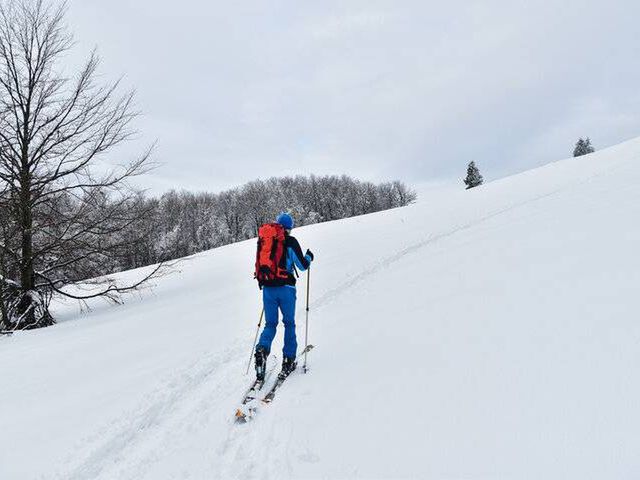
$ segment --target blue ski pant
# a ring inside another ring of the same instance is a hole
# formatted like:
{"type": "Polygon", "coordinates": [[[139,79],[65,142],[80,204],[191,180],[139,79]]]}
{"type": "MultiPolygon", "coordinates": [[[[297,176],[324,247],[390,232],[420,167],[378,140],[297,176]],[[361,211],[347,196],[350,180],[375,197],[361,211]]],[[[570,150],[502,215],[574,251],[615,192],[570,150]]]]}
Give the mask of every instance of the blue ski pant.
{"type": "Polygon", "coordinates": [[[284,325],[284,344],[283,353],[284,357],[295,358],[297,351],[297,345],[295,325],[296,289],[292,286],[284,286],[280,287],[264,287],[262,291],[263,293],[263,303],[265,315],[265,326],[258,343],[258,347],[263,347],[270,353],[272,343],[275,336],[278,323],[279,313],[279,309],[282,313],[282,321],[284,325]]]}

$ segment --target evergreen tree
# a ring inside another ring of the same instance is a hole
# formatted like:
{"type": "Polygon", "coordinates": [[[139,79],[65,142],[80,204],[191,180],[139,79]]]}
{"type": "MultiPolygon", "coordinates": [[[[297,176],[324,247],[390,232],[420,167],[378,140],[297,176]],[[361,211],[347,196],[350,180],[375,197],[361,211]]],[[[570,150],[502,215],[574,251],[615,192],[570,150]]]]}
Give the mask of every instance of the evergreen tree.
{"type": "Polygon", "coordinates": [[[580,138],[576,143],[573,153],[573,157],[577,157],[588,154],[593,153],[595,150],[591,143],[589,136],[585,139],[580,138]]]}
{"type": "Polygon", "coordinates": [[[473,188],[482,184],[483,182],[483,177],[481,174],[474,161],[469,163],[467,170],[467,175],[463,182],[467,185],[467,189],[473,188]]]}

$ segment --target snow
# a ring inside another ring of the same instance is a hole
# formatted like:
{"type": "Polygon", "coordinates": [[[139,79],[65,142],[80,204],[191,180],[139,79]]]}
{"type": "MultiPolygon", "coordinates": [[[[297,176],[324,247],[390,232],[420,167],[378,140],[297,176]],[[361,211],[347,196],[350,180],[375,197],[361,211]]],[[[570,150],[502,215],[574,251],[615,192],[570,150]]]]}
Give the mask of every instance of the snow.
{"type": "MultiPolygon", "coordinates": [[[[80,313],[77,304],[56,304],[57,326],[0,338],[0,479],[39,479],[424,478],[638,478],[640,474],[640,373],[640,333],[635,296],[640,286],[640,138],[593,155],[561,161],[471,190],[436,188],[410,207],[294,230],[298,240],[317,255],[311,273],[310,339],[317,347],[309,356],[310,374],[292,374],[272,404],[261,408],[253,423],[234,425],[232,415],[252,377],[244,374],[260,311],[260,296],[251,276],[254,241],[248,241],[199,254],[184,260],[147,290],[128,296],[123,306],[94,301],[80,313]]],[[[305,284],[302,278],[298,293],[299,339],[303,337],[305,284]]],[[[145,270],[119,274],[134,280],[145,270]]]]}

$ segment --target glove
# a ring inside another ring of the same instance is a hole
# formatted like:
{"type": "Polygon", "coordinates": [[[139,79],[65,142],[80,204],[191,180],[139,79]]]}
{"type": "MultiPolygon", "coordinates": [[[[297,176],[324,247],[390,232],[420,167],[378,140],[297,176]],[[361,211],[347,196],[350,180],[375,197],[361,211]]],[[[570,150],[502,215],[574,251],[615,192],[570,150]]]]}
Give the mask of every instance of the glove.
{"type": "Polygon", "coordinates": [[[314,256],[312,252],[308,249],[307,250],[305,256],[309,256],[311,259],[312,262],[314,260],[314,256]]]}

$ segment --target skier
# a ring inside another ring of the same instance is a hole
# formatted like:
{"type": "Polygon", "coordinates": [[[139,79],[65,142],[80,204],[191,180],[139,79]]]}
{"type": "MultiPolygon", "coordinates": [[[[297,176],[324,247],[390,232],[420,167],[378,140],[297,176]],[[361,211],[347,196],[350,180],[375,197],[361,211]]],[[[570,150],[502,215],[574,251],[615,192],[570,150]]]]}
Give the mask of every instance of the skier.
{"type": "MultiPolygon", "coordinates": [[[[282,264],[281,275],[264,277],[257,274],[260,286],[262,288],[265,325],[255,350],[255,367],[258,380],[263,380],[265,375],[266,361],[271,349],[271,345],[276,333],[279,315],[278,310],[282,312],[284,328],[284,341],[282,371],[280,375],[287,376],[297,367],[296,361],[297,345],[295,326],[296,288],[295,268],[306,271],[315,257],[309,249],[304,255],[299,244],[295,237],[291,236],[290,232],[294,225],[293,217],[286,213],[280,213],[275,222],[284,228],[284,247],[281,260],[277,263],[282,264]]],[[[260,240],[257,252],[260,256],[260,240]]]]}

